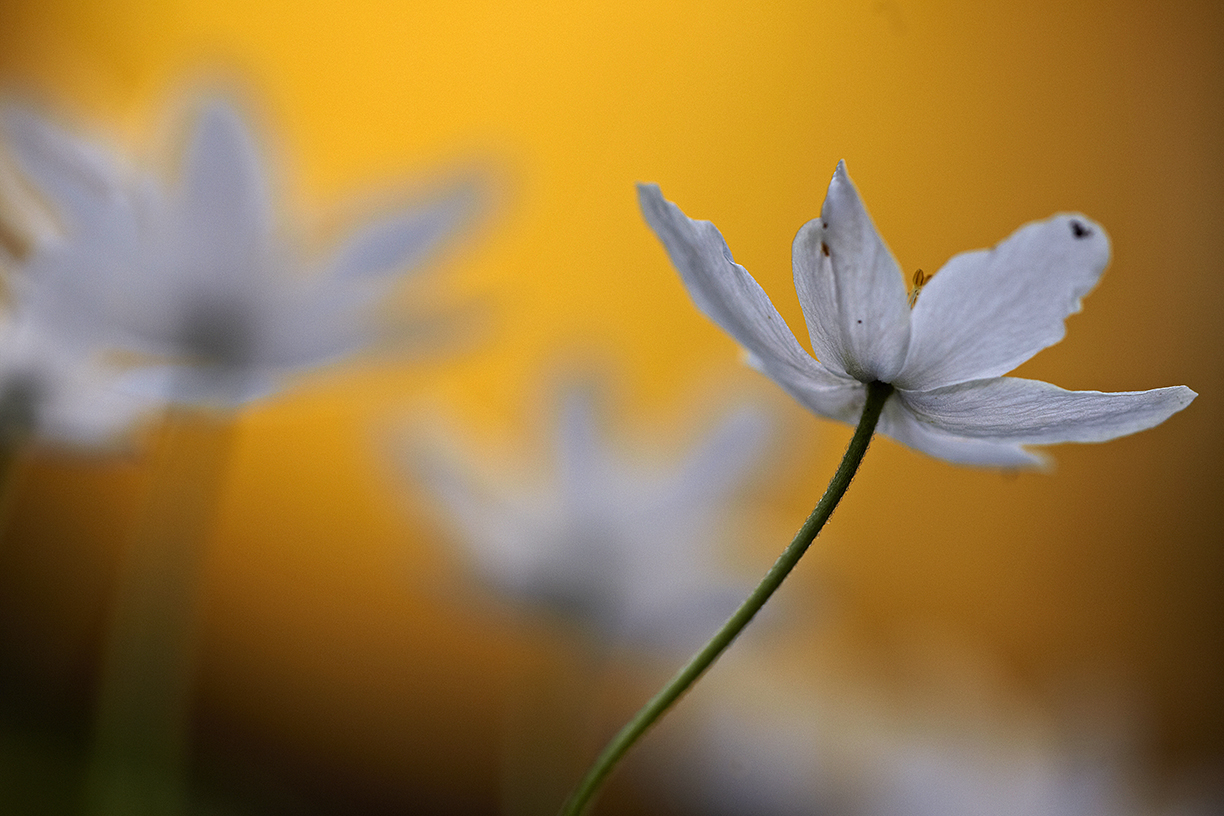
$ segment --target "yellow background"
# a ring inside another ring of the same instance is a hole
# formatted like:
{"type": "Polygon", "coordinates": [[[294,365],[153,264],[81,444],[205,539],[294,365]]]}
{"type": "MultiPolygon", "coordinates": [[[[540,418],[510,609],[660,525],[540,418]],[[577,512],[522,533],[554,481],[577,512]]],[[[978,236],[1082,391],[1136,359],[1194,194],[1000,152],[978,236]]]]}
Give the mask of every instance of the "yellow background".
{"type": "MultiPolygon", "coordinates": [[[[632,183],[653,180],[692,217],[712,219],[800,336],[805,334],[790,278],[790,238],[817,211],[836,160],[843,158],[902,268],[934,271],[953,253],[994,243],[1026,221],[1076,209],[1102,223],[1113,237],[1114,262],[1063,341],[1018,371],[1075,389],[1134,390],[1186,383],[1201,397],[1163,427],[1106,445],[1057,447],[1054,474],[1009,476],[952,467],[879,439],[790,601],[835,586],[836,627],[849,645],[886,652],[914,626],[934,622],[994,655],[1021,688],[1036,689],[1082,670],[1120,679],[1144,710],[1149,744],[1161,768],[1199,762],[1224,750],[1221,500],[1224,277],[1219,250],[1224,221],[1224,11],[1217,3],[733,2],[162,2],[4,2],[0,19],[0,76],[6,90],[105,125],[136,151],[153,140],[176,93],[199,85],[239,83],[284,151],[281,173],[298,211],[314,212],[368,189],[472,164],[495,169],[499,202],[469,245],[450,252],[434,270],[444,304],[476,299],[489,310],[478,334],[443,356],[320,379],[244,415],[209,562],[200,703],[214,742],[232,737],[326,767],[372,797],[478,803],[494,786],[499,702],[525,661],[557,659],[548,640],[446,599],[455,575],[443,543],[396,488],[385,434],[419,410],[454,414],[454,425],[527,452],[546,410],[550,372],[591,352],[615,373],[615,427],[629,434],[683,427],[694,397],[715,383],[776,397],[796,449],[761,495],[781,534],[740,554],[749,574],[761,572],[824,488],[850,430],[804,415],[740,365],[735,344],[695,310],[637,210],[632,183]]],[[[79,704],[119,546],[139,509],[148,467],[47,458],[31,463],[1,556],[5,647],[26,673],[79,704]]]]}

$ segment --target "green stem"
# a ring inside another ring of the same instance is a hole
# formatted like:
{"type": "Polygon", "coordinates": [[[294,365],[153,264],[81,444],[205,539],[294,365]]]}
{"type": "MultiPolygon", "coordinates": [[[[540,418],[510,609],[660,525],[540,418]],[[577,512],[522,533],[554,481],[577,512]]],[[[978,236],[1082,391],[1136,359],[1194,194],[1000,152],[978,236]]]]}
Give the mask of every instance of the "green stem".
{"type": "Polygon", "coordinates": [[[24,438],[19,435],[5,433],[6,429],[0,424],[0,544],[4,541],[7,534],[11,515],[23,475],[23,465],[22,458],[24,438]]]}
{"type": "Polygon", "coordinates": [[[580,816],[592,798],[623,757],[644,733],[691,687],[731,644],[783,582],[814,540],[848,488],[865,454],[887,398],[893,393],[893,387],[887,383],[873,382],[867,386],[867,396],[861,418],[840,465],[823,496],[791,542],[754,590],[709,642],[657,693],[633,717],[611,740],[580,782],[560,811],[561,816],[580,816]]]}
{"type": "Polygon", "coordinates": [[[93,749],[87,780],[88,812],[93,816],[174,816],[187,812],[191,718],[199,628],[199,603],[207,546],[231,448],[233,425],[229,418],[180,408],[170,414],[145,514],[129,545],[111,612],[100,673],[93,749]]]}

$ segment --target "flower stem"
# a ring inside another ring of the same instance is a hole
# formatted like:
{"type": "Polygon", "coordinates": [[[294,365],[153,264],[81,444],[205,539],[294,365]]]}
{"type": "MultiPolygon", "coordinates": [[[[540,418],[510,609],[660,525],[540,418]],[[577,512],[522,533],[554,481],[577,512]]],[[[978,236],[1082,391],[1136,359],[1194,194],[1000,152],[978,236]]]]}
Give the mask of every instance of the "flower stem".
{"type": "Polygon", "coordinates": [[[88,813],[92,816],[175,816],[188,812],[191,718],[199,634],[200,595],[209,538],[233,443],[234,425],[225,417],[179,409],[170,414],[144,516],[135,532],[121,570],[102,654],[93,745],[87,780],[88,813]]]}
{"type": "Polygon", "coordinates": [[[0,426],[0,544],[6,539],[11,515],[24,471],[22,457],[23,439],[16,436],[4,433],[7,429],[0,426]]]}
{"type": "Polygon", "coordinates": [[[637,741],[704,673],[730,645],[783,582],[814,540],[848,488],[865,454],[886,401],[893,391],[891,384],[874,382],[867,386],[867,396],[862,415],[844,456],[826,491],[799,531],[758,585],[715,635],[660,691],[656,693],[610,741],[572,793],[560,811],[561,816],[579,816],[623,757],[637,741]]]}

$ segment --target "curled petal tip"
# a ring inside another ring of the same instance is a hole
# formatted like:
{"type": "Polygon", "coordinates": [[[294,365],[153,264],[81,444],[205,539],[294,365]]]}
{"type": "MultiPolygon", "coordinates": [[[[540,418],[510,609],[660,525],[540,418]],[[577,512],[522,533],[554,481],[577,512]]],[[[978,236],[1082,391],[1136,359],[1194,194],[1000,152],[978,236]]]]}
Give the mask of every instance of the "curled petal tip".
{"type": "Polygon", "coordinates": [[[644,207],[647,200],[662,200],[662,195],[661,190],[658,184],[650,182],[636,182],[636,189],[638,194],[639,204],[644,207]]]}
{"type": "Polygon", "coordinates": [[[825,203],[822,207],[822,215],[826,215],[825,210],[832,200],[834,207],[842,205],[849,195],[858,198],[857,190],[847,171],[845,159],[839,161],[828,186],[825,203]]]}
{"type": "Polygon", "coordinates": [[[845,159],[840,159],[837,164],[829,185],[830,190],[837,188],[843,185],[854,186],[850,178],[846,164],[845,159]]]}

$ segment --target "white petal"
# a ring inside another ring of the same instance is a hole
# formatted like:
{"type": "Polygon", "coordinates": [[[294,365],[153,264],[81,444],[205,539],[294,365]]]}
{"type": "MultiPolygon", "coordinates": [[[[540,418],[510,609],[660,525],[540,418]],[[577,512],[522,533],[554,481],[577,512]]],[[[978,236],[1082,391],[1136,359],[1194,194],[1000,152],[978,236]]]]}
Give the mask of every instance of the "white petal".
{"type": "Polygon", "coordinates": [[[267,333],[254,358],[256,365],[271,370],[302,373],[347,360],[374,345],[379,339],[378,331],[357,320],[346,321],[332,315],[323,315],[320,320],[313,323],[294,315],[294,323],[284,322],[278,330],[267,333]]]}
{"type": "Polygon", "coordinates": [[[1025,225],[992,249],[955,255],[922,290],[913,312],[909,358],[896,384],[907,389],[926,390],[965,381],[995,377],[1008,372],[1040,350],[1063,339],[1065,317],[1080,310],[1082,297],[1096,285],[1110,258],[1110,242],[1102,227],[1080,215],[1065,214],[1025,225]]]}
{"type": "Polygon", "coordinates": [[[356,230],[339,248],[328,265],[326,274],[339,278],[367,278],[408,270],[420,264],[474,215],[479,205],[480,190],[475,183],[465,183],[451,189],[427,202],[392,213],[356,230]]]}
{"type": "Polygon", "coordinates": [[[250,259],[262,254],[263,246],[271,231],[271,198],[262,158],[248,126],[237,109],[228,101],[213,99],[204,105],[191,132],[183,164],[182,215],[184,228],[196,244],[183,247],[182,251],[191,254],[200,253],[211,262],[206,273],[211,277],[221,274],[240,275],[249,271],[250,259]]]}
{"type": "Polygon", "coordinates": [[[310,282],[287,280],[265,301],[250,297],[247,304],[252,307],[249,320],[252,325],[249,359],[258,365],[282,369],[315,367],[354,354],[375,340],[377,332],[370,315],[370,303],[375,297],[365,291],[367,282],[326,279],[310,282]]]}
{"type": "Polygon", "coordinates": [[[117,377],[114,383],[115,389],[134,398],[167,404],[192,405],[225,409],[236,409],[245,404],[267,398],[284,386],[272,372],[258,369],[243,370],[227,368],[223,369],[180,365],[151,365],[132,369],[117,377]]]}
{"type": "Polygon", "coordinates": [[[748,364],[765,374],[802,405],[817,415],[855,425],[862,411],[866,396],[866,386],[858,381],[849,379],[829,379],[830,375],[818,380],[793,369],[776,365],[771,366],[750,353],[747,358],[748,364]]]}
{"type": "Polygon", "coordinates": [[[128,441],[126,437],[143,415],[151,411],[156,406],[147,400],[118,392],[97,383],[78,384],[70,393],[61,394],[47,406],[39,428],[40,434],[52,442],[64,445],[105,450],[118,448],[128,441]]]}
{"type": "Polygon", "coordinates": [[[40,442],[80,449],[116,450],[127,441],[127,433],[141,416],[157,406],[147,400],[134,398],[113,389],[115,371],[97,362],[93,355],[63,343],[58,331],[24,320],[15,324],[0,318],[0,398],[14,415],[7,419],[32,423],[30,428],[40,442]]]}
{"type": "Polygon", "coordinates": [[[724,240],[711,222],[691,220],[673,204],[665,200],[656,185],[638,184],[639,199],[644,216],[664,245],[696,305],[747,349],[754,365],[793,394],[798,390],[812,399],[804,403],[819,413],[825,413],[819,396],[824,390],[842,391],[857,384],[833,373],[816,361],[802,348],[763,290],[744,268],[733,261],[724,240]]]}
{"type": "Polygon", "coordinates": [[[947,433],[933,426],[920,422],[902,403],[898,394],[893,394],[886,404],[879,423],[878,432],[914,449],[936,458],[957,464],[976,466],[1008,468],[1040,468],[1047,464],[1042,456],[1025,450],[1017,443],[968,438],[947,433]]]}
{"type": "Polygon", "coordinates": [[[821,218],[808,223],[799,231],[793,246],[794,278],[816,356],[835,371],[842,370],[861,382],[891,381],[901,369],[908,349],[910,315],[903,278],[898,266],[875,227],[847,173],[844,162],[838,163],[821,211],[821,218]]]}
{"type": "Polygon", "coordinates": [[[610,497],[604,495],[608,479],[608,457],[599,420],[597,387],[592,383],[575,383],[565,388],[560,396],[555,430],[554,453],[556,461],[556,480],[563,500],[574,512],[581,512],[590,506],[608,502],[610,497]]]}
{"type": "Polygon", "coordinates": [[[11,150],[21,169],[62,218],[75,228],[96,222],[120,192],[120,172],[114,158],[88,142],[54,126],[27,109],[16,106],[6,106],[0,118],[6,138],[6,146],[11,150]]]}
{"type": "Polygon", "coordinates": [[[480,554],[482,548],[500,540],[508,519],[515,520],[513,515],[507,516],[498,499],[479,487],[472,475],[458,462],[453,454],[442,453],[434,443],[418,440],[404,446],[401,458],[406,469],[414,475],[421,488],[430,495],[429,507],[459,533],[474,553],[480,554]]]}
{"type": "Polygon", "coordinates": [[[703,438],[687,456],[683,466],[674,479],[673,494],[666,499],[670,504],[690,507],[695,503],[722,502],[725,497],[740,489],[760,463],[774,430],[772,418],[765,410],[752,406],[746,406],[728,414],[703,438]]]}
{"type": "Polygon", "coordinates": [[[792,244],[792,256],[794,283],[803,312],[814,355],[824,365],[835,373],[849,377],[847,359],[851,356],[845,344],[845,337],[842,331],[842,322],[830,257],[824,254],[825,230],[821,219],[815,219],[801,227],[792,244]]]}
{"type": "Polygon", "coordinates": [[[924,392],[898,391],[897,396],[919,421],[950,434],[981,439],[1032,444],[1049,444],[1065,442],[1101,442],[1154,427],[1188,405],[1198,395],[1184,385],[1139,392],[1104,393],[1093,391],[1067,391],[1045,382],[1004,377],[970,382],[924,392]]]}

